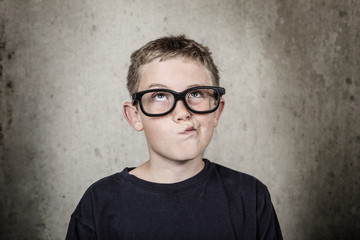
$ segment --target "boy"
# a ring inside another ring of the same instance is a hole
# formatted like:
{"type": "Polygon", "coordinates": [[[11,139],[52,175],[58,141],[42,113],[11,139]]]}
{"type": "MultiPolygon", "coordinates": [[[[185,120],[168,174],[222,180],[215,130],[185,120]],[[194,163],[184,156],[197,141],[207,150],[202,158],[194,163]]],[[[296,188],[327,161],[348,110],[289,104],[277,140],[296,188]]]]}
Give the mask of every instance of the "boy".
{"type": "Polygon", "coordinates": [[[136,131],[144,131],[147,141],[150,159],[136,168],[126,168],[121,172],[103,179],[92,185],[86,192],[72,215],[66,239],[177,239],[206,240],[235,239],[282,239],[280,227],[266,187],[254,177],[226,168],[201,157],[211,139],[225,105],[224,99],[225,89],[219,87],[219,77],[217,68],[213,62],[209,49],[183,36],[171,36],[158,39],[150,42],[132,54],[127,80],[127,85],[133,101],[124,104],[124,116],[136,131]]]}

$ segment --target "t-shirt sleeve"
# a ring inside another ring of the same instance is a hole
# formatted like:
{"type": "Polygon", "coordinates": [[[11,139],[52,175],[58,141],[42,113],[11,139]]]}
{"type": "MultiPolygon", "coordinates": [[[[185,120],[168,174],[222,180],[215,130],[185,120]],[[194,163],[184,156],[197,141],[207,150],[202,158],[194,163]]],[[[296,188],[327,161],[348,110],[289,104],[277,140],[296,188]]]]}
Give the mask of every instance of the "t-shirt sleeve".
{"type": "Polygon", "coordinates": [[[271,201],[270,195],[267,189],[258,195],[257,210],[257,239],[262,240],[281,240],[283,239],[278,219],[275,210],[271,201]]]}
{"type": "Polygon", "coordinates": [[[71,219],[69,224],[67,233],[66,240],[95,240],[96,236],[94,220],[94,211],[92,195],[89,189],[84,195],[76,208],[74,212],[71,216],[71,219]]]}
{"type": "Polygon", "coordinates": [[[88,226],[84,224],[78,219],[72,217],[70,221],[66,238],[66,240],[94,240],[96,239],[96,235],[94,230],[93,230],[88,226]]]}

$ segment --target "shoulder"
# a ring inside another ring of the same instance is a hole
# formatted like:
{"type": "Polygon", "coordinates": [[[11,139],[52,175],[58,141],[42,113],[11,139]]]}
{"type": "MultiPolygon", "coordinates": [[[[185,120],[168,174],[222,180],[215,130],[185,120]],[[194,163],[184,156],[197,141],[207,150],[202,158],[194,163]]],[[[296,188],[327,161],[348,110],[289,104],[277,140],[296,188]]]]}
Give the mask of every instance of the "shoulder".
{"type": "Polygon", "coordinates": [[[75,210],[72,215],[72,217],[79,218],[91,219],[91,215],[95,205],[100,206],[107,202],[111,201],[114,197],[114,193],[122,192],[118,189],[122,189],[125,184],[121,176],[122,172],[120,173],[116,173],[112,175],[103,178],[90,185],[83,195],[75,210]]]}
{"type": "Polygon", "coordinates": [[[94,198],[94,196],[98,196],[100,197],[101,195],[106,196],[109,194],[113,193],[125,188],[127,184],[127,181],[124,181],[123,175],[125,170],[124,171],[113,174],[102,178],[91,184],[85,192],[83,198],[90,197],[94,198]]]}
{"type": "Polygon", "coordinates": [[[242,193],[253,193],[260,197],[264,196],[264,195],[268,194],[268,190],[265,184],[263,184],[260,180],[253,176],[249,174],[232,169],[216,163],[212,163],[215,175],[220,178],[224,185],[225,186],[232,189],[234,191],[238,191],[242,193]]]}
{"type": "Polygon", "coordinates": [[[115,188],[121,186],[121,173],[117,173],[112,175],[105,177],[99,180],[94,183],[86,190],[77,206],[72,214],[68,229],[67,238],[65,239],[79,239],[75,236],[86,236],[86,239],[95,239],[95,227],[96,225],[95,220],[98,213],[97,211],[101,211],[104,205],[113,199],[113,193],[115,188]]]}
{"type": "Polygon", "coordinates": [[[116,173],[102,178],[98,180],[89,186],[88,191],[92,191],[103,188],[104,187],[113,185],[121,181],[121,173],[116,173]]]}

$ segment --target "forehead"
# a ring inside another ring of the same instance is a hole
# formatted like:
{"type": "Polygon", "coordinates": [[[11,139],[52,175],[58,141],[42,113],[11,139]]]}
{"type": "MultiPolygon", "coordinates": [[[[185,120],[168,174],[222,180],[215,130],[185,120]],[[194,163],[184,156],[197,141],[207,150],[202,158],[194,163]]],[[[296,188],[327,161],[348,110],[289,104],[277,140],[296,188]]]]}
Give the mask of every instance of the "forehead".
{"type": "Polygon", "coordinates": [[[141,67],[140,72],[140,79],[138,91],[146,90],[152,88],[161,87],[165,87],[176,91],[180,91],[184,90],[189,87],[194,86],[212,86],[213,84],[211,78],[210,72],[203,66],[196,62],[191,60],[180,58],[175,58],[162,61],[160,61],[157,59],[141,67]]]}

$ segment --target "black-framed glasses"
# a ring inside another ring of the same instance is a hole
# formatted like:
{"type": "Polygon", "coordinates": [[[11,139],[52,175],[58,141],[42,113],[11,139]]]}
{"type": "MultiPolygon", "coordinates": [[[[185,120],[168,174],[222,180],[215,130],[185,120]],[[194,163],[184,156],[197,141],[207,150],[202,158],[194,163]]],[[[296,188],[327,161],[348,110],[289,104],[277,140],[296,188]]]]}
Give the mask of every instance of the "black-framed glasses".
{"type": "Polygon", "coordinates": [[[182,100],[187,109],[194,113],[200,114],[204,114],[209,113],[216,111],[219,106],[221,96],[225,94],[225,89],[221,87],[209,86],[198,86],[187,89],[182,92],[176,92],[172,90],[168,89],[151,89],[135,93],[132,96],[133,104],[140,103],[140,107],[142,111],[146,116],[153,117],[157,117],[166,115],[173,111],[175,107],[178,100],[182,100]]]}

